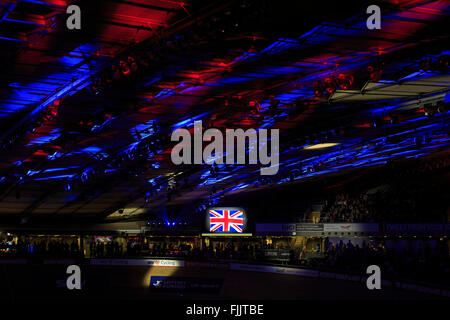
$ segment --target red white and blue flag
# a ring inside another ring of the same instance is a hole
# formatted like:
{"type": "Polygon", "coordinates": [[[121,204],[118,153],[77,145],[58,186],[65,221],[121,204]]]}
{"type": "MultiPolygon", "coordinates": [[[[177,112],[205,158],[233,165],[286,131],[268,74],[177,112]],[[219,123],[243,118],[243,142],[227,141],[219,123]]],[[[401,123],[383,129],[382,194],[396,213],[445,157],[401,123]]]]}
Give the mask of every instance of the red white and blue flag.
{"type": "Polygon", "coordinates": [[[243,232],[244,216],[243,212],[238,210],[220,210],[212,209],[209,210],[210,220],[210,232],[215,232],[219,231],[226,232],[236,232],[241,233],[243,232]]]}

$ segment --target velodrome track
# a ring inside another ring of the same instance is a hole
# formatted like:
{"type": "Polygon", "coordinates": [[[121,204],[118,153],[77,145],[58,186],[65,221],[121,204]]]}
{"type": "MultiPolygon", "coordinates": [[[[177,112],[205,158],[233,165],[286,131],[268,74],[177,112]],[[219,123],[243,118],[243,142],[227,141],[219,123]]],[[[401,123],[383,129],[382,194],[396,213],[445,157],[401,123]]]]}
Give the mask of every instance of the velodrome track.
{"type": "Polygon", "coordinates": [[[384,283],[381,290],[367,290],[364,278],[335,279],[337,275],[332,274],[316,276],[315,271],[292,268],[224,263],[213,263],[150,259],[94,259],[81,264],[83,288],[79,290],[69,290],[65,287],[66,267],[74,261],[67,260],[47,261],[39,263],[24,263],[20,261],[12,261],[0,263],[1,274],[0,289],[0,297],[7,300],[50,299],[62,300],[73,299],[179,299],[272,300],[372,300],[447,299],[439,295],[392,287],[392,283],[384,283]],[[208,292],[202,289],[190,290],[171,289],[167,290],[150,289],[151,277],[171,277],[168,279],[195,279],[194,281],[206,281],[206,286],[213,282],[220,282],[220,287],[208,292]]]}

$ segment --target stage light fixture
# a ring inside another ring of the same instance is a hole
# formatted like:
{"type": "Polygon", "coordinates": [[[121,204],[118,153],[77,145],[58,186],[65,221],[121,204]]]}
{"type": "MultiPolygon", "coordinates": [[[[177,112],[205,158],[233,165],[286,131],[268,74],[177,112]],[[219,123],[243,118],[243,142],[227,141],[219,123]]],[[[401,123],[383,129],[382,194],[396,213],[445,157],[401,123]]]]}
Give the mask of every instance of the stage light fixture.
{"type": "Polygon", "coordinates": [[[367,72],[369,73],[369,77],[372,82],[377,82],[381,80],[382,75],[383,71],[382,71],[384,64],[384,63],[380,57],[376,60],[367,67],[367,72]]]}
{"type": "Polygon", "coordinates": [[[354,76],[352,75],[339,74],[338,79],[339,87],[344,90],[348,90],[353,86],[354,82],[354,76]]]}
{"type": "Polygon", "coordinates": [[[129,65],[127,61],[120,61],[120,70],[123,76],[129,77],[131,74],[131,70],[129,65]]]}
{"type": "Polygon", "coordinates": [[[306,146],[302,149],[308,150],[315,149],[319,149],[331,147],[338,145],[340,143],[321,143],[317,144],[306,146]]]}
{"type": "Polygon", "coordinates": [[[333,77],[329,77],[324,80],[325,85],[325,89],[327,93],[331,95],[332,94],[335,92],[338,87],[338,84],[335,78],[333,77]]]}
{"type": "Polygon", "coordinates": [[[122,74],[121,69],[119,66],[113,65],[112,68],[112,80],[117,81],[121,79],[122,78],[122,74]]]}
{"type": "Polygon", "coordinates": [[[369,65],[367,69],[369,73],[370,80],[374,82],[377,82],[381,80],[382,74],[382,70],[380,66],[378,65],[369,65]]]}
{"type": "Polygon", "coordinates": [[[320,80],[316,80],[313,85],[314,89],[314,95],[317,97],[322,97],[324,93],[325,90],[323,85],[321,81],[320,80]]]}

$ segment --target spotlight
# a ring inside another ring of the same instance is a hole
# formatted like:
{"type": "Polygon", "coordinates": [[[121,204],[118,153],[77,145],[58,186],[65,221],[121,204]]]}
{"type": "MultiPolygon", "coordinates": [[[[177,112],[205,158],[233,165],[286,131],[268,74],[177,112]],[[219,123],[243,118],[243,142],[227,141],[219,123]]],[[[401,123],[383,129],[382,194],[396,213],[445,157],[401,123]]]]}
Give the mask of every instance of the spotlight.
{"type": "Polygon", "coordinates": [[[112,68],[112,79],[115,81],[117,81],[121,79],[122,77],[121,68],[117,66],[113,65],[112,68]]]}
{"type": "Polygon", "coordinates": [[[120,214],[123,214],[124,210],[124,208],[123,210],[122,208],[118,210],[119,215],[120,214]]]}
{"type": "Polygon", "coordinates": [[[138,66],[135,59],[134,58],[129,56],[128,59],[128,64],[130,65],[130,69],[132,73],[135,73],[137,71],[138,67],[138,66]]]}
{"type": "Polygon", "coordinates": [[[372,65],[368,67],[369,76],[371,81],[376,82],[380,81],[382,76],[382,71],[380,67],[378,66],[372,66],[372,65]]]}
{"type": "Polygon", "coordinates": [[[127,77],[131,75],[131,70],[129,65],[128,62],[124,61],[120,61],[120,70],[122,74],[123,75],[127,77]]]}
{"type": "Polygon", "coordinates": [[[338,79],[339,87],[344,90],[348,90],[352,87],[354,83],[354,79],[353,75],[351,75],[339,74],[338,79]]]}
{"type": "Polygon", "coordinates": [[[382,76],[382,68],[384,64],[384,62],[383,62],[378,59],[377,61],[371,64],[367,67],[367,71],[369,72],[369,77],[371,81],[376,82],[380,81],[382,76]]]}
{"type": "Polygon", "coordinates": [[[314,89],[314,94],[316,97],[320,97],[323,96],[324,92],[324,88],[322,83],[319,79],[318,81],[315,81],[313,85],[314,89]]]}
{"type": "Polygon", "coordinates": [[[325,89],[328,94],[333,94],[336,90],[338,86],[338,85],[335,78],[333,77],[330,77],[326,78],[324,82],[325,82],[325,89]]]}

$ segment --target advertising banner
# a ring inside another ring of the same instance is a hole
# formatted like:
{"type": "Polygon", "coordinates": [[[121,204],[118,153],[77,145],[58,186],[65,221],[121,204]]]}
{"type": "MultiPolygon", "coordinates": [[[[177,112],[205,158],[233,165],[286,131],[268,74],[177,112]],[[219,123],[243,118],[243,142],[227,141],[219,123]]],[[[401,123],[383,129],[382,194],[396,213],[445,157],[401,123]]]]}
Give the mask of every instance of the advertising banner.
{"type": "Polygon", "coordinates": [[[450,223],[425,223],[421,224],[415,223],[389,223],[385,225],[385,231],[389,233],[406,233],[415,234],[419,233],[432,234],[448,234],[450,231],[450,223]]]}
{"type": "Polygon", "coordinates": [[[375,223],[326,223],[322,226],[324,226],[324,232],[355,232],[374,233],[379,232],[379,224],[375,223]]]}
{"type": "Polygon", "coordinates": [[[296,225],[296,231],[299,232],[323,232],[324,226],[324,225],[320,223],[314,224],[316,223],[300,223],[296,225]]]}
{"type": "Polygon", "coordinates": [[[294,235],[292,234],[296,232],[296,224],[294,223],[258,223],[255,228],[255,232],[256,234],[267,235],[294,235]]]}
{"type": "Polygon", "coordinates": [[[151,291],[168,292],[183,292],[196,293],[219,294],[223,285],[223,279],[211,278],[199,278],[181,277],[159,276],[151,276],[150,281],[149,288],[151,291]]]}
{"type": "Polygon", "coordinates": [[[91,259],[90,262],[91,265],[112,265],[116,266],[120,265],[135,266],[143,266],[166,267],[184,267],[184,261],[180,260],[158,259],[91,259]]]}
{"type": "Polygon", "coordinates": [[[313,270],[297,268],[282,267],[272,266],[257,265],[241,264],[235,264],[233,263],[229,265],[231,270],[250,271],[274,273],[294,275],[300,276],[311,277],[318,277],[319,273],[317,270],[313,270]]]}

